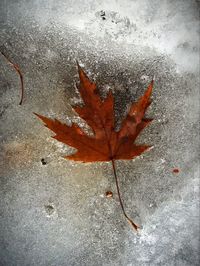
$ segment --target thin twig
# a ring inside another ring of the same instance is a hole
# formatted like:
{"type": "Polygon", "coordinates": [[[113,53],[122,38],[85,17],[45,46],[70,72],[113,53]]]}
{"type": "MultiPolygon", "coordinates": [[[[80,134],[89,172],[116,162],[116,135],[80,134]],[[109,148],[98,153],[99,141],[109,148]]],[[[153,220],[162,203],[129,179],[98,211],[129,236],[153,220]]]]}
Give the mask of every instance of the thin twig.
{"type": "Polygon", "coordinates": [[[21,86],[21,98],[19,104],[20,105],[21,105],[24,97],[24,85],[23,76],[21,71],[18,65],[13,63],[12,62],[1,50],[0,52],[11,66],[13,67],[18,74],[20,78],[21,86]]]}
{"type": "Polygon", "coordinates": [[[116,172],[115,161],[116,160],[112,159],[112,165],[115,179],[117,191],[120,204],[122,210],[125,217],[130,225],[137,231],[139,227],[139,226],[134,223],[128,216],[125,211],[122,200],[119,187],[119,184],[116,172]]]}

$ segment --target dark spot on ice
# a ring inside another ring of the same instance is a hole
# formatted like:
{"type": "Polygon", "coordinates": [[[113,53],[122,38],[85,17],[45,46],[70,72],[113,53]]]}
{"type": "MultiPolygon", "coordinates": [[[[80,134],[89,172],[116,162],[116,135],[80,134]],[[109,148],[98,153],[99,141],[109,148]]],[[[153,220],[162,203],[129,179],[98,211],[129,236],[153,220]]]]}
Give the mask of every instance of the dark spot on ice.
{"type": "Polygon", "coordinates": [[[107,198],[109,198],[113,197],[113,195],[112,191],[108,191],[105,193],[107,198]]]}
{"type": "Polygon", "coordinates": [[[41,160],[42,165],[46,165],[47,163],[43,157],[41,160]]]}
{"type": "Polygon", "coordinates": [[[100,12],[100,16],[101,16],[103,20],[106,20],[105,13],[105,11],[101,10],[100,12]]]}
{"type": "Polygon", "coordinates": [[[51,205],[49,204],[44,206],[45,208],[46,213],[50,216],[51,215],[54,213],[54,207],[51,205]]]}
{"type": "Polygon", "coordinates": [[[178,174],[180,171],[178,168],[174,168],[173,170],[173,174],[174,173],[178,174]]]}

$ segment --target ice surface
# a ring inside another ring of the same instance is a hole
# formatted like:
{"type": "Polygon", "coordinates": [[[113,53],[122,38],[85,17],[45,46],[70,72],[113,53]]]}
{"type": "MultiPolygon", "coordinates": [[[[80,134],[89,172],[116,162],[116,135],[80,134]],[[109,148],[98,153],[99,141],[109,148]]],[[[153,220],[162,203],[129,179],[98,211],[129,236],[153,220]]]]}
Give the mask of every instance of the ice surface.
{"type": "Polygon", "coordinates": [[[1,119],[0,237],[0,265],[7,266],[57,265],[120,266],[172,265],[179,266],[199,265],[199,160],[198,156],[199,134],[199,1],[151,1],[143,0],[77,1],[51,0],[47,1],[1,0],[0,5],[0,50],[7,54],[15,63],[19,64],[25,78],[25,100],[23,105],[19,107],[19,78],[3,57],[0,57],[1,71],[0,75],[1,97],[0,115],[1,119]],[[76,58],[87,71],[88,75],[96,81],[103,97],[110,87],[115,95],[116,118],[118,127],[130,103],[142,94],[151,79],[155,76],[155,86],[152,98],[153,102],[147,114],[155,119],[139,138],[138,142],[153,145],[153,149],[135,160],[117,162],[117,171],[127,212],[143,228],[138,235],[134,233],[123,218],[118,201],[111,165],[106,163],[82,164],[64,160],[62,156],[74,150],[50,138],[51,132],[47,130],[33,114],[35,112],[67,122],[71,120],[78,122],[84,129],[89,130],[71,109],[71,104],[79,101],[75,83],[77,79],[76,58]],[[106,198],[105,191],[113,191],[113,198],[106,198]],[[173,173],[173,168],[178,168],[180,173],[173,173]]]}

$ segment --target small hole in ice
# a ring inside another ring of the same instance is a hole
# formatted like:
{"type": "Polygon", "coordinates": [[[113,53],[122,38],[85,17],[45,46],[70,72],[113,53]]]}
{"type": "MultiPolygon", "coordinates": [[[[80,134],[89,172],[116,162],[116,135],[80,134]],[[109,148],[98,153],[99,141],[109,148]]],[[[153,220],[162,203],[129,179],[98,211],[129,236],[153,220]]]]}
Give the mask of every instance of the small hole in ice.
{"type": "Polygon", "coordinates": [[[51,216],[54,212],[54,207],[52,205],[49,204],[44,206],[45,208],[45,210],[48,216],[51,216]]]}

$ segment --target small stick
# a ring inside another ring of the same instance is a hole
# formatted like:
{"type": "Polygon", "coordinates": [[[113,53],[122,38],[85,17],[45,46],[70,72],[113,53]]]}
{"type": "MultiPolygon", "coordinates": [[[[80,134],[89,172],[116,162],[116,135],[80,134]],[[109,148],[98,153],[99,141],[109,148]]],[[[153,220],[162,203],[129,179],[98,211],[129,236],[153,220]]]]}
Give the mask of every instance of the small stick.
{"type": "Polygon", "coordinates": [[[21,105],[24,97],[24,82],[22,73],[18,65],[13,63],[12,62],[1,50],[0,52],[11,66],[13,67],[19,76],[20,77],[21,87],[21,98],[19,104],[20,105],[21,105]]]}

